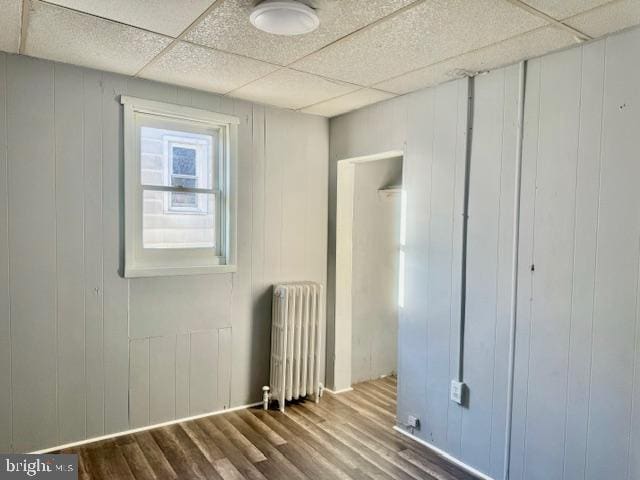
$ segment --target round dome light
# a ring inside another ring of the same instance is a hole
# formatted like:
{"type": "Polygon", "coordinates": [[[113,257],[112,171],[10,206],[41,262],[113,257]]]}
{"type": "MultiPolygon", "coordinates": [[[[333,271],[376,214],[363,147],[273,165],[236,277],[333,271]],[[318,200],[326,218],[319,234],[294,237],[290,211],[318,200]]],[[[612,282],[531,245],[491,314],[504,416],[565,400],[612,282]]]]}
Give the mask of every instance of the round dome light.
{"type": "Polygon", "coordinates": [[[268,0],[261,3],[255,7],[250,15],[250,21],[257,28],[268,33],[279,35],[298,35],[313,32],[319,25],[320,21],[314,10],[308,6],[295,0],[287,0],[277,1],[268,0]]]}

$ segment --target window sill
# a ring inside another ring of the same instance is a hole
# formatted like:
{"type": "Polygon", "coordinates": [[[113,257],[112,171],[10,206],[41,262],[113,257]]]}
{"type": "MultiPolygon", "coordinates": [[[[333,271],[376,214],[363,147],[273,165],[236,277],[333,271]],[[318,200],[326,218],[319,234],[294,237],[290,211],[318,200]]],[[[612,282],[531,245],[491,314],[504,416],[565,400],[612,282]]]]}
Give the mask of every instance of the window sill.
{"type": "Polygon", "coordinates": [[[203,275],[210,274],[215,274],[232,273],[237,271],[237,265],[211,265],[213,266],[175,267],[149,268],[147,267],[136,267],[126,268],[124,276],[126,278],[158,277],[165,276],[203,275]]]}

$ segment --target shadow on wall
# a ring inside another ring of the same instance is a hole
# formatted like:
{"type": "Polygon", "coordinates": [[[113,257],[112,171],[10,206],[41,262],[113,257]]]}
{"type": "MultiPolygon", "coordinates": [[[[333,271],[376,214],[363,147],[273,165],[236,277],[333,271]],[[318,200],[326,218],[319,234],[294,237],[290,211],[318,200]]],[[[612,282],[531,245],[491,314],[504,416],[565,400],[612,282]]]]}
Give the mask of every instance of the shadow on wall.
{"type": "Polygon", "coordinates": [[[272,287],[268,286],[262,291],[254,302],[252,309],[251,322],[251,344],[249,378],[250,391],[255,392],[257,396],[261,391],[262,385],[269,385],[270,357],[271,327],[272,296],[272,287]]]}

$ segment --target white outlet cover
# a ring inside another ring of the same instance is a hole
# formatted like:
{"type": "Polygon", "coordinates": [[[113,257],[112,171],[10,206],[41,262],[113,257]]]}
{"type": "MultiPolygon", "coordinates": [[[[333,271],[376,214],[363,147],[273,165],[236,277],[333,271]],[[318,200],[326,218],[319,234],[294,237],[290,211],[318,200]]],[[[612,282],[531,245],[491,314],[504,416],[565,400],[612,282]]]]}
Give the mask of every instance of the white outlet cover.
{"type": "Polygon", "coordinates": [[[450,400],[458,404],[462,404],[463,399],[464,383],[456,380],[451,380],[450,400]]]}

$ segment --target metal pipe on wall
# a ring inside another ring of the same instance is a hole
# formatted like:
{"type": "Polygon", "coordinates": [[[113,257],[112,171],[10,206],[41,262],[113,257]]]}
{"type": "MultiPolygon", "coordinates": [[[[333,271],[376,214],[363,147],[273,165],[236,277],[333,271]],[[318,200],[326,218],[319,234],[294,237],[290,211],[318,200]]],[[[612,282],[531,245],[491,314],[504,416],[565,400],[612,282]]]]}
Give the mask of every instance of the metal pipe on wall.
{"type": "Polygon", "coordinates": [[[515,352],[517,317],[518,270],[520,216],[521,188],[521,176],[523,149],[523,132],[526,77],[526,60],[519,63],[518,117],[516,147],[516,155],[514,197],[512,263],[510,319],[508,372],[508,391],[505,432],[503,480],[508,480],[510,475],[513,405],[515,370],[515,352]]]}
{"type": "Polygon", "coordinates": [[[458,371],[457,378],[458,382],[463,382],[464,372],[464,345],[465,331],[466,309],[466,284],[467,262],[468,225],[470,178],[470,170],[472,151],[474,92],[475,81],[472,75],[467,78],[467,114],[465,164],[464,181],[463,212],[461,258],[461,275],[460,298],[460,325],[458,355],[458,371]]]}

